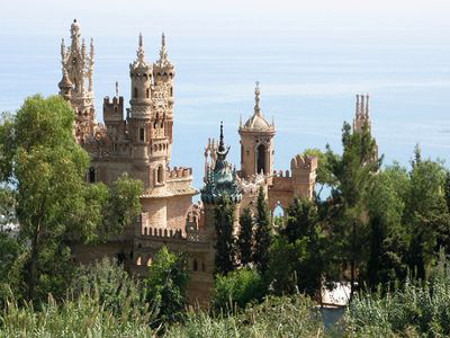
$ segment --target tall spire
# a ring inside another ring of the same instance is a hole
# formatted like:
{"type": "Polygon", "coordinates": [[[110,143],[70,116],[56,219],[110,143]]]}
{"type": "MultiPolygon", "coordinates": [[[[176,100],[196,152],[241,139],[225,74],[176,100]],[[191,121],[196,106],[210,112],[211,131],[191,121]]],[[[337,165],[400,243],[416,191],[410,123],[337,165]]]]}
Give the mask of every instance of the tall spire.
{"type": "Polygon", "coordinates": [[[261,115],[260,98],[260,92],[259,81],[256,81],[255,88],[255,99],[254,114],[257,115],[261,115]]]}
{"type": "Polygon", "coordinates": [[[220,130],[219,145],[218,150],[221,152],[225,151],[224,141],[223,128],[223,122],[222,120],[220,126],[220,130]]]}
{"type": "Polygon", "coordinates": [[[165,66],[169,64],[170,64],[169,58],[168,57],[168,53],[166,45],[166,40],[165,35],[166,34],[162,33],[162,40],[160,52],[160,58],[157,63],[159,63],[160,66],[165,66]]]}
{"type": "Polygon", "coordinates": [[[143,44],[143,37],[141,32],[139,35],[139,40],[137,52],[137,61],[140,63],[144,63],[144,56],[145,56],[143,44]]]}
{"type": "Polygon", "coordinates": [[[117,80],[115,83],[115,89],[116,97],[119,97],[119,84],[117,80]]]}

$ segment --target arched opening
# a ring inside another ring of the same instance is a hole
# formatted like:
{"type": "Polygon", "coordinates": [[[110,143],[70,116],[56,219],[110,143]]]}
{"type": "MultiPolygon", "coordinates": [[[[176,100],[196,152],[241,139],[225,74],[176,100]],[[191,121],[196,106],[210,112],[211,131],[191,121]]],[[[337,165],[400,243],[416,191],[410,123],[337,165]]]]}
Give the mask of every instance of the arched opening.
{"type": "Polygon", "coordinates": [[[137,266],[141,266],[142,265],[142,261],[141,256],[138,256],[137,261],[136,259],[136,264],[137,266]]]}
{"type": "Polygon", "coordinates": [[[134,98],[138,98],[138,90],[136,86],[134,89],[134,98]]]}
{"type": "Polygon", "coordinates": [[[148,87],[146,90],[146,98],[149,98],[150,96],[150,90],[148,87]]]}
{"type": "Polygon", "coordinates": [[[140,128],[140,132],[139,137],[140,141],[144,142],[145,140],[145,132],[144,128],[140,128]]]}
{"type": "Polygon", "coordinates": [[[164,175],[163,166],[159,166],[157,170],[157,181],[159,184],[163,183],[164,177],[164,175]]]}
{"type": "Polygon", "coordinates": [[[152,258],[150,256],[147,261],[147,266],[151,266],[152,262],[152,258]]]}
{"type": "Polygon", "coordinates": [[[258,174],[262,172],[265,174],[267,173],[266,170],[265,164],[266,162],[266,149],[264,145],[262,144],[257,147],[257,172],[258,174]]]}
{"type": "Polygon", "coordinates": [[[197,271],[198,269],[198,263],[196,259],[194,259],[193,264],[193,271],[197,271]]]}
{"type": "Polygon", "coordinates": [[[273,211],[272,217],[273,219],[273,224],[274,228],[280,228],[284,225],[283,224],[285,217],[285,212],[279,200],[274,210],[273,211]]]}
{"type": "Polygon", "coordinates": [[[96,172],[94,167],[90,167],[89,170],[89,183],[95,183],[96,181],[96,172]]]}

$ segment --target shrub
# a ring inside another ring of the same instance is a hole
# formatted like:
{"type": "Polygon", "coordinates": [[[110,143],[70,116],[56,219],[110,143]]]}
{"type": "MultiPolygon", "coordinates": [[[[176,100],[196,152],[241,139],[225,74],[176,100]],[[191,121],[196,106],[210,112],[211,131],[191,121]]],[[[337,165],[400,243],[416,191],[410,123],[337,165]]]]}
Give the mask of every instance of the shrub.
{"type": "Polygon", "coordinates": [[[233,310],[236,306],[242,309],[250,302],[253,300],[260,301],[264,295],[265,288],[261,277],[256,269],[243,268],[241,269],[230,273],[226,276],[217,275],[216,279],[215,292],[212,302],[215,309],[220,310],[233,310]]]}

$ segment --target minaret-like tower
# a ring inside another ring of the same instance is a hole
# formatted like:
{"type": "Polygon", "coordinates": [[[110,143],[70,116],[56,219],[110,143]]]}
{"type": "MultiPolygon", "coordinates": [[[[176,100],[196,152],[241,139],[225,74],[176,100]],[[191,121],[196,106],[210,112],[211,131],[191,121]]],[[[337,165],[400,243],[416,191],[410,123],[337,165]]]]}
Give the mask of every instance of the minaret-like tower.
{"type": "Polygon", "coordinates": [[[154,78],[154,66],[146,62],[145,57],[142,34],[139,38],[136,60],[130,65],[131,91],[132,98],[129,103],[131,107],[128,111],[127,118],[129,136],[133,145],[133,161],[135,166],[141,173],[147,189],[164,186],[166,173],[170,159],[170,135],[167,121],[169,114],[169,109],[166,101],[167,98],[156,83],[156,78],[154,78]]]}
{"type": "Polygon", "coordinates": [[[265,118],[262,113],[260,103],[260,91],[259,82],[256,82],[255,93],[255,100],[254,113],[243,126],[240,121],[239,132],[241,139],[241,177],[246,178],[260,174],[266,176],[270,176],[273,170],[274,154],[274,144],[275,128],[274,123],[270,124],[265,118]]]}
{"type": "Polygon", "coordinates": [[[162,41],[159,59],[153,64],[154,88],[154,109],[156,114],[155,118],[155,122],[164,127],[164,132],[169,138],[169,162],[170,160],[171,146],[173,142],[173,120],[174,98],[174,89],[175,67],[173,63],[169,60],[165,36],[163,32],[162,37],[162,41]]]}
{"type": "Polygon", "coordinates": [[[372,124],[369,113],[369,94],[365,95],[356,95],[356,102],[355,117],[353,121],[353,130],[357,132],[361,132],[366,123],[370,133],[371,131],[371,124],[372,124]]]}
{"type": "Polygon", "coordinates": [[[64,98],[70,102],[76,113],[76,118],[75,135],[80,143],[84,143],[92,134],[96,125],[95,120],[94,94],[93,87],[94,46],[92,38],[90,45],[90,52],[88,56],[86,44],[84,39],[80,41],[81,36],[79,23],[75,19],[71,26],[71,46],[66,48],[63,38],[61,45],[62,79],[59,84],[60,93],[64,98]]]}
{"type": "MultiPolygon", "coordinates": [[[[367,94],[365,95],[356,95],[356,102],[355,117],[353,121],[353,132],[361,133],[364,127],[367,127],[369,133],[372,133],[372,122],[370,117],[369,100],[369,95],[367,94]]],[[[378,146],[375,139],[374,160],[378,160],[378,146]]]]}

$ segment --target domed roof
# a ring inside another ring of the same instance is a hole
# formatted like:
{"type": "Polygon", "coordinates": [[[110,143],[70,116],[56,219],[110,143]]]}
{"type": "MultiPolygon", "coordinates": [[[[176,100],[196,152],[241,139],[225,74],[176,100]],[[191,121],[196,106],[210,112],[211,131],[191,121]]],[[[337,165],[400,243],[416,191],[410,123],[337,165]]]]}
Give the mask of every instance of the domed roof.
{"type": "Polygon", "coordinates": [[[262,114],[260,104],[260,93],[259,82],[256,82],[255,93],[255,101],[254,112],[252,116],[247,120],[243,127],[243,128],[248,130],[263,131],[269,131],[273,130],[274,126],[269,123],[262,114]]]}
{"type": "Polygon", "coordinates": [[[259,114],[255,114],[248,119],[244,126],[248,128],[262,130],[267,130],[271,128],[271,126],[264,117],[261,113],[259,114]]]}

